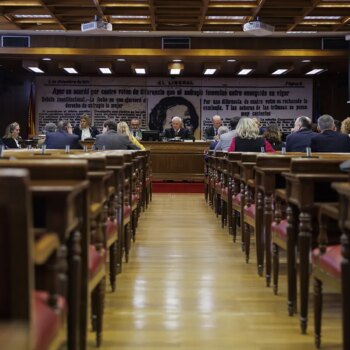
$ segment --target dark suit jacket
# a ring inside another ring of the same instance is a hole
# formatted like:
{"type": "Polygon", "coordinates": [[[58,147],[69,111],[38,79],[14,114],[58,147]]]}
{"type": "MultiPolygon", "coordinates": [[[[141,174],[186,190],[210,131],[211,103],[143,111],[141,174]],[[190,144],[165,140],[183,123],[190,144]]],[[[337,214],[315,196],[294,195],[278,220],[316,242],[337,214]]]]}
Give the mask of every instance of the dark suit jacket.
{"type": "Polygon", "coordinates": [[[175,132],[173,128],[167,128],[169,129],[165,129],[164,134],[165,137],[169,139],[176,138],[174,137],[179,137],[182,139],[187,139],[191,138],[191,135],[188,129],[184,128],[180,128],[178,133],[179,134],[175,135],[175,132]]]}
{"type": "Polygon", "coordinates": [[[12,138],[4,138],[3,137],[2,142],[7,148],[14,149],[19,148],[16,143],[16,141],[12,138]]]}
{"type": "Polygon", "coordinates": [[[44,143],[48,149],[65,149],[66,145],[69,145],[71,149],[80,149],[81,147],[80,145],[78,136],[73,134],[70,134],[64,131],[58,130],[60,131],[53,132],[46,134],[45,141],[44,143]]]}
{"type": "Polygon", "coordinates": [[[204,139],[209,140],[213,139],[215,135],[215,128],[212,126],[210,127],[206,129],[205,128],[204,135],[204,139]]]}
{"type": "Polygon", "coordinates": [[[286,151],[289,152],[306,152],[306,147],[310,147],[312,138],[318,135],[318,134],[310,130],[306,129],[302,129],[298,131],[291,134],[287,136],[286,141],[286,151]]]}
{"type": "Polygon", "coordinates": [[[311,150],[314,152],[350,152],[350,137],[346,134],[344,134],[330,130],[325,130],[324,132],[319,134],[313,138],[312,137],[311,144],[311,150]]]}
{"type": "Polygon", "coordinates": [[[97,135],[95,143],[95,147],[100,150],[102,150],[104,145],[106,150],[139,150],[139,148],[131,142],[129,138],[126,136],[118,134],[115,130],[108,130],[106,133],[97,135]]]}
{"type": "MultiPolygon", "coordinates": [[[[91,136],[92,138],[96,138],[96,137],[99,133],[98,129],[94,126],[90,126],[90,130],[91,136]]],[[[82,131],[79,126],[74,128],[73,133],[76,134],[79,138],[80,141],[81,139],[82,131]]]]}

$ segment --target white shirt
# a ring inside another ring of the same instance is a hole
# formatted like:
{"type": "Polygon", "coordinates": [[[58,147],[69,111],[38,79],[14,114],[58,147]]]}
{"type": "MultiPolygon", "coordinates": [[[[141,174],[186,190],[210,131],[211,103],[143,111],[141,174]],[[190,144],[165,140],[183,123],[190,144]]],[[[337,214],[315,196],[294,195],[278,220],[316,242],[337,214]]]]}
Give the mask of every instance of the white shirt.
{"type": "Polygon", "coordinates": [[[85,140],[87,138],[91,138],[91,133],[89,128],[84,128],[83,130],[82,128],[81,139],[81,140],[85,140]]]}

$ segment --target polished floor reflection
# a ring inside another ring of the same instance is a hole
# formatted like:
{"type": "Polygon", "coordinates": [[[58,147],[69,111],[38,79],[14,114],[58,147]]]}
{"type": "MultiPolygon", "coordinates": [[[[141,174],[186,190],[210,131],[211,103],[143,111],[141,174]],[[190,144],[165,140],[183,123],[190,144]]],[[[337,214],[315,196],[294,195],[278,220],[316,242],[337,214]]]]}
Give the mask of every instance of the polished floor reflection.
{"type": "MultiPolygon", "coordinates": [[[[226,229],[221,229],[219,221],[205,203],[202,194],[155,194],[152,202],[147,211],[142,214],[137,234],[137,242],[133,245],[129,263],[124,265],[123,272],[118,278],[117,292],[113,293],[107,290],[102,349],[140,349],[144,350],[167,349],[223,349],[294,350],[314,349],[313,340],[312,304],[310,309],[309,331],[307,335],[300,335],[298,317],[288,317],[286,305],[286,280],[282,274],[280,284],[280,294],[274,297],[271,288],[265,288],[264,279],[257,276],[254,255],[247,266],[238,242],[234,245],[226,229]]],[[[339,297],[326,295],[324,300],[323,349],[341,349],[340,316],[339,297]]],[[[93,349],[93,336],[89,336],[89,348],[93,349]]]]}

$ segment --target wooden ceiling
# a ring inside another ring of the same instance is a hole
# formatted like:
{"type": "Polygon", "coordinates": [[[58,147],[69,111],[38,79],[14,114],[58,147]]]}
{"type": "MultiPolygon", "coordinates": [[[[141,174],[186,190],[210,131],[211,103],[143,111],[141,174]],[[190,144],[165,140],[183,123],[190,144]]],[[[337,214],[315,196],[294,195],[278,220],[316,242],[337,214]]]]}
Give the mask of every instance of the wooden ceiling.
{"type": "Polygon", "coordinates": [[[148,31],[152,33],[164,31],[177,32],[242,32],[242,24],[258,18],[263,22],[274,26],[276,33],[284,34],[288,32],[328,32],[339,33],[348,31],[350,22],[350,0],[344,0],[181,0],[38,0],[0,0],[0,31],[62,31],[66,32],[79,31],[82,23],[90,22],[96,15],[113,24],[113,31],[117,32],[132,31],[148,31]]]}

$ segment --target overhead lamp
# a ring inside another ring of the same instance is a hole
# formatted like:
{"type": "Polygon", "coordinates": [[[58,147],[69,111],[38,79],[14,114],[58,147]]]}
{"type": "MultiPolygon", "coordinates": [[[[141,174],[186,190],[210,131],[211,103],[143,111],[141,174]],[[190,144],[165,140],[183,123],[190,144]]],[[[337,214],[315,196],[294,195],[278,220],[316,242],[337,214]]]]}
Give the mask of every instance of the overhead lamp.
{"type": "Polygon", "coordinates": [[[255,70],[255,66],[251,65],[244,65],[240,66],[237,72],[237,75],[242,76],[246,76],[250,74],[255,70]]]}
{"type": "Polygon", "coordinates": [[[25,59],[22,63],[23,68],[27,69],[27,70],[38,74],[42,74],[45,73],[43,69],[40,66],[38,61],[26,60],[25,59]]]}
{"type": "Polygon", "coordinates": [[[60,62],[59,64],[59,68],[62,69],[69,74],[78,74],[78,70],[77,65],[73,62],[60,62]]]}
{"type": "Polygon", "coordinates": [[[131,67],[132,71],[136,74],[139,75],[143,75],[147,74],[147,69],[146,65],[140,64],[132,64],[131,67]]]}
{"type": "Polygon", "coordinates": [[[97,65],[99,71],[103,74],[109,75],[113,74],[113,70],[112,65],[110,62],[98,62],[97,65]]]}
{"type": "Polygon", "coordinates": [[[203,75],[213,75],[221,68],[219,64],[205,64],[204,67],[203,71],[203,75]]]}
{"type": "Polygon", "coordinates": [[[273,66],[271,70],[270,69],[271,75],[276,76],[280,76],[285,74],[289,72],[294,68],[292,64],[281,64],[273,66]]]}
{"type": "Polygon", "coordinates": [[[310,65],[305,68],[304,72],[306,76],[312,76],[320,74],[326,71],[327,71],[327,67],[321,64],[312,64],[314,65],[310,65]]]}
{"type": "Polygon", "coordinates": [[[168,65],[168,70],[170,75],[180,75],[181,73],[184,69],[184,64],[182,63],[171,63],[169,64],[168,65]]]}

